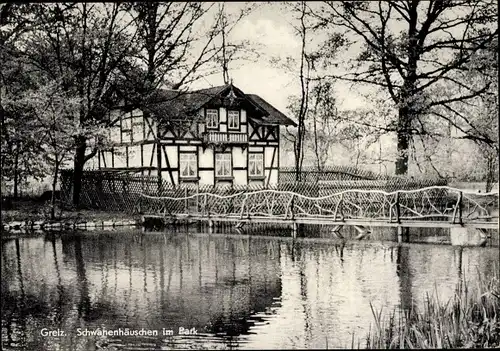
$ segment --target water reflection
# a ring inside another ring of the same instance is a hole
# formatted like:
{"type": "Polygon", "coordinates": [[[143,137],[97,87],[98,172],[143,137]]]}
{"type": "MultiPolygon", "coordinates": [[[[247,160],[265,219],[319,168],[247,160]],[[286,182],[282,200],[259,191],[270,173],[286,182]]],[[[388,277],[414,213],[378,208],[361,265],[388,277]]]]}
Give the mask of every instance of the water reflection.
{"type": "Polygon", "coordinates": [[[37,237],[2,241],[2,345],[7,349],[56,350],[149,349],[199,347],[210,348],[300,348],[349,347],[365,336],[373,322],[370,302],[377,309],[388,311],[422,306],[426,292],[436,291],[442,300],[452,296],[457,283],[466,279],[474,280],[478,273],[491,271],[498,260],[497,248],[460,248],[428,245],[335,241],[319,239],[295,241],[285,238],[219,235],[123,232],[37,237]],[[160,336],[120,337],[77,336],[77,328],[104,328],[110,329],[125,328],[159,330],[160,336]],[[197,328],[198,336],[161,336],[162,328],[178,331],[179,327],[197,328]],[[40,330],[44,328],[65,330],[69,335],[62,337],[40,337],[40,330]]]}

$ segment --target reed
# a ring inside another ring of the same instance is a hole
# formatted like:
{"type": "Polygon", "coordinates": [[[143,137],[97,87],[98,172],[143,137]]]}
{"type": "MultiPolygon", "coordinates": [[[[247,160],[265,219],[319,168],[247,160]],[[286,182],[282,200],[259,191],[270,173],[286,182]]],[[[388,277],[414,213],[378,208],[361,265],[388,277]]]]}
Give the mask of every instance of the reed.
{"type": "Polygon", "coordinates": [[[500,347],[500,286],[498,265],[492,275],[487,278],[478,273],[477,284],[466,282],[457,284],[454,296],[445,302],[440,301],[436,291],[431,295],[427,293],[424,308],[401,312],[394,311],[389,316],[383,317],[382,310],[377,311],[370,303],[374,319],[374,325],[366,339],[366,348],[381,348],[385,349],[396,348],[496,348],[500,347]],[[399,318],[395,318],[397,314],[399,318]]]}

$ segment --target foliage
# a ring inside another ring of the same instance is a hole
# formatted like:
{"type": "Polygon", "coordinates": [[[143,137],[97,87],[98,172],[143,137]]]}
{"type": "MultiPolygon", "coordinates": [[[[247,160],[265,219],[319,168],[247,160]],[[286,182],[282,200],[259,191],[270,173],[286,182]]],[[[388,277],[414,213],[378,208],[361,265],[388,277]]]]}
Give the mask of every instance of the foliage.
{"type": "Polygon", "coordinates": [[[68,156],[68,152],[73,148],[75,136],[80,134],[78,119],[78,115],[79,101],[60,91],[57,85],[52,83],[48,85],[42,86],[36,90],[30,90],[21,95],[19,99],[14,102],[23,110],[23,115],[30,115],[30,129],[38,138],[42,156],[49,165],[54,166],[55,163],[60,163],[68,156]]]}
{"type": "MultiPolygon", "coordinates": [[[[298,3],[289,2],[284,5],[292,14],[295,20],[293,26],[295,34],[300,41],[300,52],[298,57],[271,58],[272,64],[294,74],[298,79],[300,90],[296,96],[289,97],[290,103],[288,107],[297,120],[297,128],[292,130],[288,129],[285,138],[293,144],[297,180],[300,180],[301,171],[305,157],[307,144],[307,134],[312,135],[317,167],[321,168],[325,164],[327,156],[321,153],[329,149],[330,143],[320,148],[321,138],[325,134],[317,131],[322,126],[328,129],[335,128],[332,124],[336,110],[332,92],[333,87],[327,83],[323,84],[320,79],[317,84],[313,84],[317,78],[317,64],[320,58],[315,50],[315,44],[314,37],[317,30],[317,22],[308,14],[306,2],[302,1],[298,3]]],[[[328,138],[323,138],[324,142],[328,138]]]]}
{"type": "MultiPolygon", "coordinates": [[[[81,134],[78,116],[80,103],[77,99],[69,97],[63,92],[57,84],[52,83],[48,85],[42,86],[36,90],[29,90],[18,96],[20,97],[9,104],[15,106],[22,116],[29,116],[29,126],[24,132],[28,130],[36,136],[39,157],[47,167],[52,177],[52,188],[53,194],[55,194],[59,173],[61,167],[65,161],[69,160],[70,152],[75,146],[75,137],[81,134]]],[[[55,196],[53,195],[51,203],[51,216],[54,217],[55,211],[55,196]]]]}
{"type": "Polygon", "coordinates": [[[0,43],[1,48],[0,53],[0,113],[2,126],[1,131],[1,152],[2,185],[12,184],[14,194],[16,198],[20,187],[30,176],[40,180],[44,175],[44,165],[37,156],[39,151],[38,136],[28,129],[32,122],[28,116],[23,115],[22,111],[11,103],[18,95],[35,86],[38,76],[29,72],[31,68],[22,55],[21,51],[14,44],[17,38],[21,37],[32,27],[34,19],[31,12],[37,5],[31,4],[16,6],[9,4],[4,4],[0,9],[1,16],[0,43]]]}
{"type": "MultiPolygon", "coordinates": [[[[27,7],[14,5],[2,8],[2,20],[13,25],[12,33],[4,38],[2,46],[9,49],[6,64],[14,66],[17,57],[21,59],[26,68],[23,72],[18,72],[14,75],[32,83],[28,88],[35,89],[48,85],[51,81],[57,81],[60,92],[67,98],[78,100],[78,118],[68,121],[75,124],[74,149],[75,168],[82,168],[85,162],[96,154],[96,148],[86,155],[87,146],[94,137],[97,129],[106,124],[112,83],[117,73],[117,69],[131,53],[130,35],[127,31],[129,25],[123,17],[123,6],[119,4],[42,4],[27,7]],[[25,15],[26,20],[19,16],[20,12],[25,15]]],[[[30,125],[23,125],[22,134],[32,134],[30,125]]],[[[8,132],[12,134],[15,130],[9,127],[8,132]]]]}
{"type": "Polygon", "coordinates": [[[258,6],[252,5],[245,5],[237,14],[228,14],[223,4],[192,2],[188,3],[172,2],[156,2],[127,4],[126,8],[136,29],[136,35],[134,39],[134,45],[137,49],[135,62],[122,71],[122,83],[130,87],[135,94],[131,100],[139,102],[160,87],[178,89],[202,78],[222,70],[226,84],[229,80],[229,63],[244,58],[241,52],[248,54],[252,52],[249,46],[249,41],[237,42],[231,41],[229,36],[240,20],[252,12],[258,6]]]}
{"type": "Polygon", "coordinates": [[[432,296],[427,295],[427,301],[422,311],[413,310],[406,312],[398,323],[395,318],[396,312],[392,313],[388,320],[382,317],[382,311],[377,311],[371,306],[375,321],[375,330],[367,338],[367,348],[479,348],[500,347],[500,283],[497,269],[489,279],[479,276],[478,286],[472,287],[465,283],[457,285],[455,296],[445,303],[441,302],[436,295],[432,296]]]}
{"type": "MultiPolygon", "coordinates": [[[[109,110],[123,100],[139,102],[157,87],[174,82],[179,87],[206,74],[205,67],[215,67],[222,48],[215,41],[222,31],[228,35],[237,21],[252,9],[246,5],[239,17],[226,16],[214,4],[169,2],[165,3],[104,3],[72,3],[29,5],[6,5],[1,8],[2,14],[2,47],[9,49],[4,61],[15,68],[17,58],[27,66],[23,72],[17,71],[10,75],[16,79],[22,79],[35,84],[24,89],[47,85],[51,81],[57,81],[61,92],[68,98],[78,100],[78,118],[70,121],[75,127],[73,158],[75,173],[75,201],[77,201],[81,180],[81,173],[86,162],[96,155],[97,148],[106,142],[103,131],[109,121],[109,110]],[[208,21],[215,10],[214,21],[208,21]],[[98,133],[98,143],[94,139],[98,133]]],[[[226,68],[239,46],[226,42],[224,46],[226,68]]],[[[12,137],[4,139],[14,145],[16,140],[15,126],[7,125],[6,134],[12,137]]],[[[9,160],[2,154],[2,162],[7,164],[9,160]]],[[[21,130],[20,134],[27,135],[28,130],[21,130]]],[[[8,121],[20,120],[18,115],[8,121]]]]}
{"type": "MultiPolygon", "coordinates": [[[[350,50],[347,61],[324,54],[322,64],[325,69],[325,77],[378,88],[390,99],[397,114],[383,127],[383,131],[397,134],[398,154],[396,164],[396,173],[406,173],[408,169],[409,151],[413,136],[432,135],[440,132],[428,127],[427,122],[436,118],[442,126],[445,121],[459,127],[468,121],[467,116],[454,113],[459,122],[444,116],[440,110],[455,110],[457,105],[466,104],[490,89],[491,81],[485,81],[475,85],[468,84],[468,78],[460,74],[464,67],[475,59],[475,53],[492,45],[498,38],[496,5],[491,1],[425,1],[359,2],[343,1],[339,2],[325,1],[321,5],[311,4],[309,11],[329,35],[323,46],[323,52],[330,53],[332,46],[337,48],[339,44],[359,52],[353,56],[350,50]],[[347,73],[335,72],[340,63],[347,64],[347,73]],[[347,39],[342,43],[338,39],[342,34],[347,39]]],[[[467,138],[492,145],[493,139],[466,128],[467,138]]]]}

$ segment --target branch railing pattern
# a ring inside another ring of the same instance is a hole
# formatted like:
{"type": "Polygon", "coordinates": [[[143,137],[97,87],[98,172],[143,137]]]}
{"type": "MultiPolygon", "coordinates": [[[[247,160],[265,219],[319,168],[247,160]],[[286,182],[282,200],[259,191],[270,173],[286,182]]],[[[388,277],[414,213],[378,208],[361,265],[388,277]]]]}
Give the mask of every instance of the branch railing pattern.
{"type": "Polygon", "coordinates": [[[359,219],[382,220],[393,222],[399,222],[403,220],[438,220],[459,223],[463,221],[483,220],[490,221],[498,217],[499,192],[479,193],[443,186],[432,186],[420,189],[388,192],[381,190],[346,190],[324,196],[313,197],[288,191],[270,190],[245,191],[228,195],[221,195],[207,192],[178,197],[160,197],[141,194],[136,210],[144,214],[185,215],[193,215],[208,217],[222,216],[242,218],[263,217],[287,219],[306,218],[327,218],[333,221],[342,221],[348,219],[359,219]]]}

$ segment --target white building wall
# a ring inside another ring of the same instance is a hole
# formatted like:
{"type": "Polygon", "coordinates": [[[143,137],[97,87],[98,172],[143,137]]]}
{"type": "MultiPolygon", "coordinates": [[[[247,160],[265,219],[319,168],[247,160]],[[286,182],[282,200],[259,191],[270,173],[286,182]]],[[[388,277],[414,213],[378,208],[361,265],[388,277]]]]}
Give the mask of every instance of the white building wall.
{"type": "Polygon", "coordinates": [[[141,146],[139,145],[132,145],[134,146],[129,146],[128,150],[129,162],[129,167],[141,167],[141,146]]]}
{"type": "Polygon", "coordinates": [[[147,144],[143,145],[143,152],[144,166],[146,167],[150,166],[155,167],[157,166],[156,147],[153,155],[153,152],[154,144],[147,144]]]}
{"type": "MultiPolygon", "coordinates": [[[[278,184],[278,170],[274,170],[276,169],[272,170],[267,174],[266,175],[266,181],[268,181],[268,185],[272,186],[278,184]]],[[[268,172],[267,170],[266,173],[268,172]]]]}
{"type": "Polygon", "coordinates": [[[161,172],[162,178],[165,181],[169,184],[174,184],[174,185],[178,184],[178,172],[176,171],[172,171],[171,174],[172,172],[173,183],[171,177],[168,171],[163,171],[161,172]]]}
{"type": "Polygon", "coordinates": [[[122,168],[126,167],[126,147],[124,146],[118,146],[120,147],[115,147],[114,162],[114,167],[117,168],[122,168]]]}
{"type": "Polygon", "coordinates": [[[155,140],[156,134],[156,122],[151,118],[146,118],[145,120],[146,136],[146,140],[155,140]],[[149,121],[149,125],[148,123],[149,121]]]}
{"type": "Polygon", "coordinates": [[[199,154],[198,158],[199,162],[199,167],[204,168],[214,167],[214,158],[213,149],[209,148],[208,148],[204,150],[200,147],[198,149],[199,154]]]}
{"type": "MultiPolygon", "coordinates": [[[[179,166],[178,163],[178,157],[177,146],[163,146],[161,147],[165,147],[167,156],[168,156],[169,164],[171,168],[176,168],[179,166]]],[[[162,167],[166,167],[167,163],[163,151],[162,152],[162,167]]]]}
{"type": "Polygon", "coordinates": [[[232,149],[233,167],[246,167],[247,165],[247,149],[243,150],[243,148],[241,147],[233,147],[232,149]]]}
{"type": "Polygon", "coordinates": [[[276,154],[274,156],[274,161],[273,158],[273,154],[275,149],[274,145],[273,147],[265,147],[264,152],[264,161],[265,167],[270,167],[277,166],[277,156],[278,158],[277,151],[276,150],[276,154]]]}
{"type": "Polygon", "coordinates": [[[245,170],[233,170],[233,174],[234,178],[233,183],[235,185],[246,185],[247,183],[247,171],[245,170]]]}
{"type": "Polygon", "coordinates": [[[213,171],[199,171],[200,181],[199,179],[199,184],[202,185],[214,185],[214,175],[213,171]]]}
{"type": "Polygon", "coordinates": [[[110,128],[110,134],[109,132],[110,142],[113,143],[120,143],[121,141],[120,125],[119,122],[111,127],[110,128]]]}

